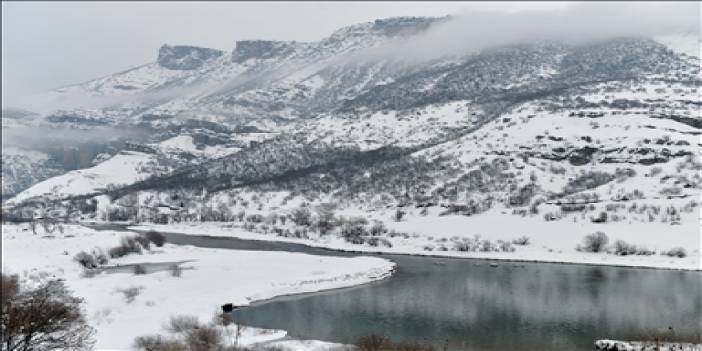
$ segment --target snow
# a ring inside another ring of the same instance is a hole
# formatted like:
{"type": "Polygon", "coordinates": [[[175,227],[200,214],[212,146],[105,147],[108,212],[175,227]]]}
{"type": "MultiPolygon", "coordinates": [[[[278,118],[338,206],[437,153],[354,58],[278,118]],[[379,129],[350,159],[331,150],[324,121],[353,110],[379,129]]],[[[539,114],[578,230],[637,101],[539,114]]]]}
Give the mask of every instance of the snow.
{"type": "Polygon", "coordinates": [[[38,164],[47,160],[48,160],[48,155],[39,151],[24,149],[12,146],[4,146],[3,144],[2,153],[3,157],[22,157],[23,161],[29,164],[38,164]]]}
{"type": "Polygon", "coordinates": [[[684,213],[680,225],[657,222],[627,222],[600,224],[586,220],[575,222],[564,220],[547,222],[541,217],[523,217],[505,214],[504,210],[494,209],[486,213],[472,216],[438,216],[439,208],[433,208],[427,216],[408,215],[402,222],[391,222],[392,212],[363,213],[370,219],[383,220],[388,228],[407,233],[409,237],[386,238],[393,244],[391,248],[351,244],[338,237],[332,235],[307,239],[288,238],[248,231],[236,225],[216,223],[185,223],[162,225],[142,225],[130,227],[135,230],[153,230],[194,235],[233,237],[244,239],[277,241],[307,244],[311,246],[358,252],[381,252],[385,253],[502,260],[588,264],[687,270],[702,270],[700,248],[702,241],[699,232],[698,213],[684,213]],[[671,257],[659,254],[620,256],[608,253],[592,253],[576,251],[576,246],[581,243],[586,235],[602,230],[609,236],[610,245],[619,239],[650,250],[665,251],[681,246],[687,250],[688,256],[684,258],[671,257]],[[515,252],[461,252],[451,250],[456,241],[465,238],[474,238],[477,234],[481,239],[510,241],[523,236],[531,238],[528,246],[515,246],[515,252]],[[448,247],[448,251],[439,251],[441,245],[448,247]],[[431,246],[433,250],[427,250],[426,246],[431,246]]]}
{"type": "Polygon", "coordinates": [[[89,168],[71,171],[59,176],[51,178],[34,185],[11,199],[10,203],[19,203],[38,196],[60,197],[94,193],[108,186],[117,186],[131,184],[139,180],[145,179],[149,174],[144,172],[144,168],[157,161],[154,156],[146,153],[130,151],[123,151],[117,155],[104,162],[89,168]]]}
{"type": "Polygon", "coordinates": [[[305,122],[300,130],[307,138],[309,142],[314,140],[337,145],[349,145],[358,146],[362,150],[370,150],[391,144],[400,147],[410,147],[415,146],[459,128],[469,127],[473,125],[473,120],[479,112],[471,106],[470,101],[462,100],[443,104],[436,104],[412,111],[392,111],[370,113],[352,118],[348,116],[327,115],[305,122]]]}
{"type": "Polygon", "coordinates": [[[659,342],[636,342],[602,339],[595,342],[595,346],[597,350],[631,351],[647,351],[645,350],[670,351],[676,350],[683,351],[698,351],[702,350],[702,344],[696,344],[681,342],[683,343],[659,342]]]}
{"type": "Polygon", "coordinates": [[[192,136],[186,135],[181,135],[168,139],[158,144],[163,148],[167,150],[171,150],[175,149],[176,150],[194,153],[199,152],[194,143],[192,136]]]}
{"type": "Polygon", "coordinates": [[[700,45],[702,39],[699,34],[700,33],[682,33],[656,36],[652,39],[666,46],[677,53],[697,57],[702,57],[702,53],[700,45]]]}
{"type": "MultiPolygon", "coordinates": [[[[51,278],[63,278],[76,295],[84,298],[88,322],[97,329],[97,349],[129,349],[134,338],[138,336],[162,332],[162,324],[175,315],[194,315],[202,322],[208,322],[224,303],[243,305],[277,296],[353,286],[385,278],[392,272],[394,264],[384,259],[365,257],[342,258],[283,252],[246,251],[202,248],[167,244],[160,248],[153,247],[142,255],[133,255],[110,260],[110,265],[132,263],[185,261],[181,277],[173,277],[169,271],[155,272],[143,275],[134,275],[130,273],[103,273],[90,278],[83,276],[83,269],[71,259],[79,251],[90,251],[95,247],[104,249],[116,245],[122,236],[130,233],[110,231],[98,231],[75,225],[66,226],[64,234],[34,235],[23,225],[2,225],[2,264],[5,273],[18,273],[24,283],[31,284],[51,278]],[[118,290],[137,287],[141,291],[132,302],[127,302],[123,293],[118,290]]],[[[245,328],[240,341],[241,345],[282,339],[286,332],[245,328]]]]}

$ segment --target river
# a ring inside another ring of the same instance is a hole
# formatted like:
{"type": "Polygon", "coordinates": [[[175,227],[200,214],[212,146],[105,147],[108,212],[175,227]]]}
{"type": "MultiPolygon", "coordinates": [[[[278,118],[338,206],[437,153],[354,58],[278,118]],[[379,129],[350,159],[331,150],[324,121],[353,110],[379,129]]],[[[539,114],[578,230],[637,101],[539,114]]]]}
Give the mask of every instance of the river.
{"type": "MultiPolygon", "coordinates": [[[[678,337],[699,337],[702,327],[702,275],[698,272],[544,263],[494,262],[477,259],[451,259],[397,255],[375,255],[397,262],[397,270],[393,276],[382,281],[356,287],[318,293],[281,297],[235,310],[234,317],[240,323],[256,327],[288,330],[290,337],[351,343],[361,336],[374,333],[386,335],[398,340],[415,341],[451,350],[592,350],[595,339],[607,338],[628,340],[644,338],[661,332],[678,337]]],[[[168,241],[175,244],[231,249],[302,252],[310,254],[352,256],[357,254],[334,251],[297,244],[178,234],[167,234],[168,241]]]]}

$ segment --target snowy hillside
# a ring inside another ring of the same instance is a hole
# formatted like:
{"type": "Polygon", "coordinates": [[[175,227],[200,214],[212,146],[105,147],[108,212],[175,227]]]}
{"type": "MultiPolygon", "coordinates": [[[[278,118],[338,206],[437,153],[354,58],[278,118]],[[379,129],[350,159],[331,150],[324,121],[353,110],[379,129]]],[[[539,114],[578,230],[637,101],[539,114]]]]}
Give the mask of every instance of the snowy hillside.
{"type": "Polygon", "coordinates": [[[154,156],[145,153],[125,151],[94,167],[69,172],[60,176],[54,177],[33,186],[14,197],[11,201],[21,202],[38,196],[49,198],[62,198],[68,195],[83,195],[96,193],[109,187],[115,187],[132,183],[143,179],[150,174],[142,170],[156,166],[156,160],[154,156]]]}
{"type": "MultiPolygon", "coordinates": [[[[542,246],[555,241],[553,228],[571,228],[573,234],[547,250],[564,253],[553,260],[574,260],[572,253],[588,231],[610,231],[633,248],[623,254],[661,258],[624,259],[623,263],[673,267],[666,255],[676,244],[686,249],[685,268],[699,261],[699,248],[692,247],[696,226],[684,221],[699,210],[698,196],[702,183],[698,153],[701,146],[699,36],[688,34],[642,37],[621,37],[579,44],[541,41],[487,48],[474,52],[416,61],[380,53],[417,39],[447,18],[392,18],[345,27],[319,41],[306,43],[263,40],[240,40],[230,53],[206,48],[166,45],[160,48],[156,62],[50,93],[75,104],[40,116],[8,121],[7,126],[66,128],[91,133],[101,129],[132,128],[124,143],[95,158],[96,165],[42,181],[17,195],[10,203],[19,207],[74,207],[96,195],[100,206],[73,215],[81,218],[134,220],[157,223],[218,221],[237,222],[249,232],[322,242],[329,233],[346,245],[370,248],[382,246],[454,255],[469,251],[509,257],[515,250],[510,240],[525,234],[520,228],[485,227],[485,219],[506,215],[505,224],[520,221],[544,234],[529,234],[542,246]],[[629,231],[647,224],[670,228],[670,240],[662,241],[651,232],[637,239],[629,231]],[[308,219],[289,222],[278,218],[294,218],[301,211],[309,212],[308,219]],[[378,222],[393,230],[373,229],[378,222]],[[86,103],[71,96],[90,96],[86,103]]],[[[4,157],[2,162],[17,162],[14,178],[29,168],[16,158],[4,157]]],[[[529,250],[511,256],[527,259],[545,252],[529,250]]],[[[611,243],[607,250],[620,256],[623,243],[611,243]]],[[[19,182],[12,187],[14,192],[32,184],[19,182]]]]}
{"type": "Polygon", "coordinates": [[[59,175],[63,172],[63,168],[59,165],[51,162],[49,156],[39,151],[27,150],[9,146],[2,149],[2,188],[3,200],[16,194],[37,182],[44,179],[59,175]]]}

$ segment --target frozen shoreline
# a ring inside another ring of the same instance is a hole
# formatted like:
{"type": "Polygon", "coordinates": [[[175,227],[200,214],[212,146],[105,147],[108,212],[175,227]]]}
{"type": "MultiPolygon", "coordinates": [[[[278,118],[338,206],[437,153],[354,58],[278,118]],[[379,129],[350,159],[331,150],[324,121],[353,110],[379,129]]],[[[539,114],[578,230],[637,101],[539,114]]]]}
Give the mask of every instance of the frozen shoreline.
{"type": "MultiPolygon", "coordinates": [[[[53,233],[53,238],[40,234],[35,236],[22,225],[3,225],[3,268],[5,272],[18,274],[25,284],[34,284],[49,279],[63,279],[76,296],[85,298],[86,315],[90,324],[97,329],[97,349],[123,350],[131,348],[134,337],[163,332],[162,326],[172,315],[194,315],[202,322],[209,322],[222,304],[230,302],[239,306],[280,296],[350,287],[384,279],[392,274],[395,264],[385,259],[369,257],[341,257],[317,256],[300,253],[249,251],[222,249],[209,249],[168,244],[145,252],[110,260],[110,264],[131,264],[143,262],[167,262],[192,260],[181,265],[184,269],[180,277],[171,276],[170,270],[140,275],[130,273],[102,273],[90,278],[83,276],[83,269],[72,258],[78,252],[115,246],[126,232],[112,231],[97,231],[80,226],[67,226],[63,234],[53,233]],[[121,291],[132,287],[139,289],[138,295],[129,303],[121,291]]],[[[285,331],[250,328],[244,327],[239,341],[243,345],[279,340],[287,335],[285,331]]],[[[313,342],[314,347],[323,348],[332,344],[313,342]]],[[[276,341],[281,346],[290,341],[276,341]]]]}
{"type": "MultiPolygon", "coordinates": [[[[229,237],[252,240],[293,243],[338,251],[357,253],[379,253],[434,257],[480,259],[511,262],[534,262],[640,268],[695,271],[702,271],[699,248],[700,238],[685,233],[675,244],[687,244],[688,256],[684,258],[670,257],[658,254],[647,256],[632,255],[620,256],[612,254],[579,252],[574,249],[581,237],[556,241],[550,247],[537,242],[527,246],[517,246],[515,252],[486,252],[432,251],[423,250],[421,240],[414,238],[393,242],[392,248],[351,244],[338,237],[329,236],[319,239],[300,239],[280,237],[270,234],[261,234],[246,231],[242,228],[225,224],[224,223],[188,223],[161,225],[151,224],[128,226],[132,230],[152,230],[189,235],[200,235],[216,237],[229,237]]],[[[493,235],[489,232],[484,238],[499,238],[508,240],[508,236],[493,235]]],[[[664,249],[664,246],[656,247],[654,242],[652,248],[664,249]]],[[[413,224],[401,224],[408,227],[413,224]]]]}

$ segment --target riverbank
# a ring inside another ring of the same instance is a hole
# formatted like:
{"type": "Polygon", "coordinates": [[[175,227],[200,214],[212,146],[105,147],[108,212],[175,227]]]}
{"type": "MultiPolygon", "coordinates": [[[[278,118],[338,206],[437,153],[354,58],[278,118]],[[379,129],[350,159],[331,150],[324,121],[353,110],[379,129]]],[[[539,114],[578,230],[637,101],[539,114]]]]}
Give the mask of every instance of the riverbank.
{"type": "MultiPolygon", "coordinates": [[[[182,261],[180,275],[176,277],[169,269],[139,275],[129,272],[86,275],[84,269],[72,258],[80,251],[89,252],[96,248],[105,250],[118,244],[122,236],[134,234],[122,231],[98,231],[78,225],[65,226],[63,233],[33,234],[26,225],[2,225],[2,261],[4,273],[18,274],[24,284],[33,284],[50,279],[63,279],[75,295],[85,299],[85,309],[89,324],[96,328],[97,349],[129,350],[135,337],[148,334],[161,333],[163,324],[173,315],[192,315],[204,322],[210,321],[223,303],[229,302],[239,306],[279,296],[354,286],[387,278],[392,272],[394,264],[387,260],[369,257],[324,257],[298,253],[212,249],[166,244],[162,247],[153,246],[144,252],[110,260],[110,265],[123,265],[139,263],[165,263],[182,261]]],[[[280,339],[286,335],[285,331],[243,328],[239,341],[243,345],[280,339]]]]}
{"type": "Polygon", "coordinates": [[[407,236],[384,237],[393,247],[352,244],[334,235],[304,239],[277,236],[272,233],[264,234],[245,230],[242,224],[213,222],[197,223],[185,223],[162,225],[149,224],[130,226],[134,230],[152,230],[190,235],[201,235],[304,244],[309,246],[350,252],[399,254],[459,258],[471,258],[510,261],[559,263],[702,271],[699,229],[691,218],[678,225],[655,223],[612,224],[600,225],[588,223],[546,222],[540,219],[511,216],[507,222],[498,213],[484,216],[469,218],[459,216],[443,217],[415,218],[400,222],[388,222],[388,228],[403,231],[407,236]],[[623,256],[605,252],[595,253],[578,251],[576,247],[581,244],[586,234],[601,231],[608,234],[611,245],[618,239],[658,253],[648,255],[629,255],[623,256]],[[450,249],[455,242],[469,238],[474,238],[476,234],[482,239],[508,242],[526,234],[529,239],[529,245],[513,245],[515,251],[503,252],[458,251],[450,249]],[[660,253],[680,246],[686,250],[686,257],[671,257],[660,253]],[[445,251],[440,249],[439,244],[449,248],[445,251]]]}

